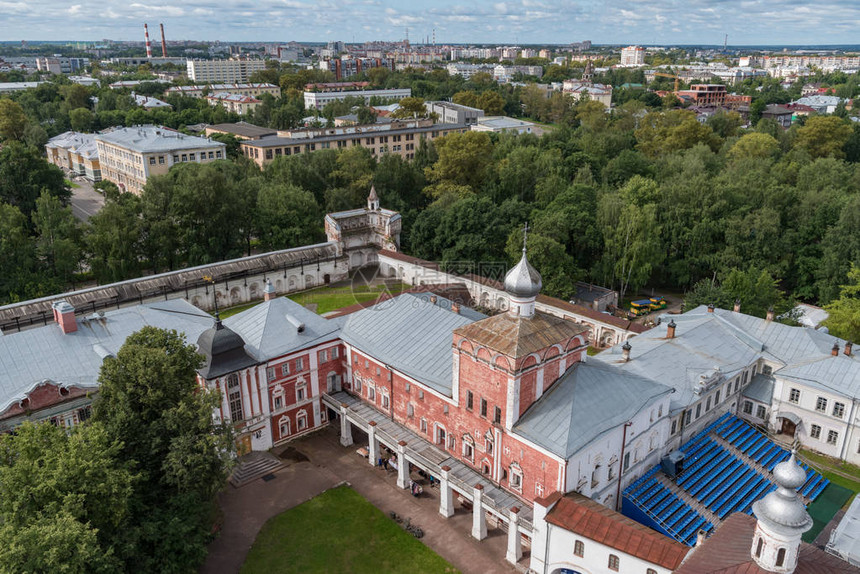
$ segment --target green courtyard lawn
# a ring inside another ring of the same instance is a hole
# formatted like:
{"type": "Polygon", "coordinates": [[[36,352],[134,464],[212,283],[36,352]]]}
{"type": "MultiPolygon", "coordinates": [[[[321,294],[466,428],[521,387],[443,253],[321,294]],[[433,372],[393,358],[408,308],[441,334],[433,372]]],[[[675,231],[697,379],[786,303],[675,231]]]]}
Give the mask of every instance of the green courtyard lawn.
{"type": "Polygon", "coordinates": [[[392,294],[398,294],[408,286],[399,282],[390,286],[348,286],[320,287],[288,296],[293,300],[302,305],[317,304],[317,314],[323,314],[358,303],[363,303],[375,300],[386,290],[392,294]]]}
{"type": "Polygon", "coordinates": [[[241,574],[322,573],[348,572],[357,574],[412,573],[453,573],[457,570],[349,487],[342,486],[326,492],[269,520],[260,531],[241,570],[241,574]]]}
{"type": "MultiPolygon", "coordinates": [[[[392,294],[398,294],[409,286],[401,283],[396,283],[389,286],[328,286],[320,287],[291,295],[288,297],[302,305],[317,304],[316,313],[323,314],[358,303],[363,303],[377,299],[386,289],[392,294]]],[[[220,317],[224,319],[253,307],[262,301],[256,301],[251,303],[240,305],[226,309],[220,311],[220,317]]]]}
{"type": "MultiPolygon", "coordinates": [[[[860,468],[854,465],[805,449],[801,449],[799,453],[801,457],[807,461],[826,478],[832,482],[846,488],[855,494],[860,492],[860,468]],[[854,478],[843,477],[843,473],[851,476],[854,478]],[[833,471],[839,471],[840,475],[833,471]]],[[[854,496],[852,495],[845,504],[846,508],[850,503],[854,496]]]]}

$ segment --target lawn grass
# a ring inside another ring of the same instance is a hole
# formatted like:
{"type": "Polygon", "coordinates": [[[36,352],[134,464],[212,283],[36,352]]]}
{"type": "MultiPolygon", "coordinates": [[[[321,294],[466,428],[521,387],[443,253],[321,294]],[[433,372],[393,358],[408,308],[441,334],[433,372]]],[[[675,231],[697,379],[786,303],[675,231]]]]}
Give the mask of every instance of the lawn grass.
{"type": "Polygon", "coordinates": [[[258,535],[241,570],[241,574],[268,574],[349,572],[355,574],[378,574],[408,572],[413,574],[458,572],[451,565],[350,488],[343,485],[324,493],[267,521],[258,535]]]}
{"type": "Polygon", "coordinates": [[[380,286],[359,286],[325,287],[317,288],[288,296],[294,301],[302,305],[317,304],[317,314],[323,314],[358,303],[363,303],[377,299],[386,289],[392,294],[398,294],[408,286],[398,282],[390,287],[380,286]]]}
{"type": "Polygon", "coordinates": [[[66,186],[72,189],[80,188],[81,186],[78,184],[68,179],[64,180],[66,186]]]}
{"type": "Polygon", "coordinates": [[[860,468],[854,465],[805,449],[800,449],[800,456],[807,461],[818,471],[831,482],[839,485],[849,490],[853,493],[844,505],[847,509],[854,497],[860,490],[860,468]],[[856,479],[848,478],[840,474],[836,474],[833,470],[856,477],[856,479]]]}
{"type": "MultiPolygon", "coordinates": [[[[398,294],[409,286],[405,284],[397,283],[388,287],[380,286],[341,286],[337,287],[325,286],[290,295],[289,298],[302,305],[317,304],[316,313],[322,314],[358,303],[362,303],[375,300],[387,289],[390,294],[398,294]]],[[[262,302],[257,301],[232,307],[220,311],[220,318],[224,319],[253,307],[262,302]]]]}

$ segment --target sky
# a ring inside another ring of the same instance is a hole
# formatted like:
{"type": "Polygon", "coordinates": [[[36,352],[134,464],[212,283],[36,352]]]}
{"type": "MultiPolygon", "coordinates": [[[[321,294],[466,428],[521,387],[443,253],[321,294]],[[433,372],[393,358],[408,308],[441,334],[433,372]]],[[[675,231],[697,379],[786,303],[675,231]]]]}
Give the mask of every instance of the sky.
{"type": "Polygon", "coordinates": [[[264,41],[268,42],[341,40],[347,42],[403,39],[407,32],[413,44],[436,31],[436,43],[563,44],[585,40],[598,44],[722,44],[726,33],[730,45],[763,45],[854,44],[860,42],[860,0],[678,0],[227,0],[0,0],[0,41],[31,40],[143,40],[143,22],[148,22],[153,43],[159,43],[158,23],[164,23],[168,40],[264,41]]]}

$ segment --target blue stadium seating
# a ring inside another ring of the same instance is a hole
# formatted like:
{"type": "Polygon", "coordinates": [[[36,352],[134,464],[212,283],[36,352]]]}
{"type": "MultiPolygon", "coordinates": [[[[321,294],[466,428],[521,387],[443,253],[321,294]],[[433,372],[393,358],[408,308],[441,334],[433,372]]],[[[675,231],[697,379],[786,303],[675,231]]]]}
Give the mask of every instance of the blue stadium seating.
{"type": "MultiPolygon", "coordinates": [[[[770,472],[777,464],[789,458],[790,454],[786,449],[770,441],[767,437],[738,417],[726,413],[692,437],[679,448],[686,455],[684,472],[676,479],[676,484],[690,497],[699,501],[722,521],[734,512],[751,513],[752,504],[776,488],[769,478],[759,474],[749,462],[754,461],[770,472]],[[731,454],[714,439],[717,435],[741,452],[744,456],[731,454]]],[[[657,480],[658,464],[627,487],[624,492],[625,504],[632,503],[637,510],[629,511],[639,520],[690,546],[694,545],[699,530],[712,531],[715,526],[657,480]]],[[[813,501],[830,482],[807,465],[802,464],[808,478],[798,492],[813,501]]]]}

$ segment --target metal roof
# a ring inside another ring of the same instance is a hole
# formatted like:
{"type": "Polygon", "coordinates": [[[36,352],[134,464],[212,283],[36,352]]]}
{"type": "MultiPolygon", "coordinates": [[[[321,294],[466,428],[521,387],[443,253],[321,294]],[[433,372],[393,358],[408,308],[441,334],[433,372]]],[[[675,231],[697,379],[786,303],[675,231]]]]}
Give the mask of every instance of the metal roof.
{"type": "Polygon", "coordinates": [[[339,326],[337,322],[328,320],[307,309],[301,305],[285,297],[279,297],[257,305],[225,320],[224,324],[242,337],[245,342],[245,348],[254,358],[261,362],[271,359],[330,340],[337,338],[339,326]],[[298,324],[303,325],[300,330],[298,324]]]}
{"type": "Polygon", "coordinates": [[[456,333],[474,342],[487,347],[514,359],[518,359],[556,344],[563,344],[576,335],[584,334],[587,340],[588,327],[578,323],[539,311],[536,311],[533,317],[525,318],[507,313],[502,313],[481,321],[459,328],[456,333]]]}
{"type": "Polygon", "coordinates": [[[67,131],[50,139],[45,147],[54,148],[61,148],[81,155],[89,159],[98,159],[98,154],[94,134],[81,133],[72,131],[67,131]]]}
{"type": "Polygon", "coordinates": [[[452,354],[453,330],[474,321],[478,313],[461,314],[452,312],[449,305],[440,304],[440,296],[435,304],[430,302],[428,297],[420,297],[413,294],[403,294],[347,316],[341,332],[342,339],[395,369],[427,385],[434,390],[448,396],[452,394],[452,354]]]}
{"type": "Polygon", "coordinates": [[[855,498],[851,504],[840,522],[832,532],[829,541],[826,546],[826,551],[829,553],[839,557],[855,566],[860,566],[860,498],[855,498]]]}
{"type": "Polygon", "coordinates": [[[774,387],[774,379],[771,375],[758,374],[752,378],[751,382],[743,390],[742,395],[746,398],[769,405],[771,404],[774,387]]]}
{"type": "Polygon", "coordinates": [[[430,126],[418,127],[412,127],[382,131],[374,131],[339,133],[332,135],[324,135],[312,137],[264,137],[260,139],[244,141],[240,144],[244,146],[264,148],[301,145],[330,141],[335,141],[354,138],[358,139],[407,134],[420,134],[441,131],[465,130],[469,127],[464,124],[435,124],[430,126]]]}
{"type": "Polygon", "coordinates": [[[212,326],[214,318],[181,299],[174,299],[168,301],[144,304],[107,312],[103,316],[95,315],[88,318],[78,317],[78,330],[65,335],[56,323],[0,337],[0,413],[12,404],[23,399],[32,388],[48,379],[62,386],[69,385],[97,388],[99,373],[104,356],[116,354],[129,335],[148,325],[184,333],[188,342],[193,344],[202,332],[212,326]]]}
{"type": "Polygon", "coordinates": [[[151,125],[118,128],[106,133],[95,135],[96,141],[100,141],[142,153],[153,152],[168,152],[175,149],[195,149],[226,148],[225,144],[206,138],[186,135],[168,128],[151,125]]]}
{"type": "Polygon", "coordinates": [[[545,393],[529,408],[513,427],[514,433],[531,441],[559,456],[568,459],[601,435],[627,422],[639,412],[646,409],[661,397],[672,392],[670,387],[603,363],[589,361],[576,363],[545,393]]]}

